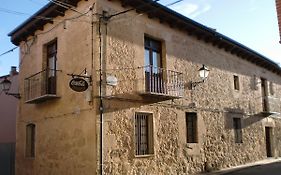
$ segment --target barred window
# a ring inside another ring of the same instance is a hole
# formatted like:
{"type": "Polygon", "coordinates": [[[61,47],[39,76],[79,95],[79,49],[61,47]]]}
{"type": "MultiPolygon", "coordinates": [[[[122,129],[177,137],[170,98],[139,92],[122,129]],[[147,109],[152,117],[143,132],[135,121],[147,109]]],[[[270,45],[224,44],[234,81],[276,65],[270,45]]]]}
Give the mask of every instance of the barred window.
{"type": "Polygon", "coordinates": [[[26,157],[35,157],[35,124],[28,124],[26,127],[26,157]]]}
{"type": "Polygon", "coordinates": [[[233,118],[234,135],[235,143],[242,143],[242,131],[241,122],[241,118],[233,118]]]}
{"type": "Polygon", "coordinates": [[[152,114],[146,113],[136,113],[135,116],[135,154],[138,155],[144,155],[153,154],[153,129],[152,114]]]}
{"type": "Polygon", "coordinates": [[[187,139],[187,143],[198,143],[197,128],[197,114],[192,112],[187,112],[186,115],[186,121],[187,139]]]}

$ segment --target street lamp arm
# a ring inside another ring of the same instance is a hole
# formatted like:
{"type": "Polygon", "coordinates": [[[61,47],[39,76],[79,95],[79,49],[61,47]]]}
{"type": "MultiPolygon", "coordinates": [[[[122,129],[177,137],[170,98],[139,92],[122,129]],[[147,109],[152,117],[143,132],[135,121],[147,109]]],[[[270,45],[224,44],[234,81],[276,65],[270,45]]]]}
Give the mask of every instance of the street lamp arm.
{"type": "Polygon", "coordinates": [[[11,93],[7,92],[4,94],[14,96],[15,98],[20,99],[21,97],[19,93],[11,93]]]}

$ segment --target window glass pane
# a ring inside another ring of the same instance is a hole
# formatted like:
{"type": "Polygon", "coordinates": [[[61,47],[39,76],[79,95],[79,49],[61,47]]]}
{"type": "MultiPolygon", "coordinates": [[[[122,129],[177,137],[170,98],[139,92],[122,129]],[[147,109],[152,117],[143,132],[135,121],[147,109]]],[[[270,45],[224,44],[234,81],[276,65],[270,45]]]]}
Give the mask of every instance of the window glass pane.
{"type": "Polygon", "coordinates": [[[146,72],[150,72],[151,68],[150,70],[150,64],[151,66],[150,61],[150,53],[148,49],[145,49],[145,58],[144,62],[145,70],[146,72]]]}
{"type": "Polygon", "coordinates": [[[49,67],[49,72],[48,76],[50,77],[54,77],[55,75],[56,64],[55,66],[56,63],[55,59],[56,59],[54,55],[52,58],[51,56],[48,60],[48,65],[49,65],[48,69],[49,67]]]}
{"type": "Polygon", "coordinates": [[[153,64],[152,62],[153,68],[153,72],[155,73],[159,73],[160,63],[159,65],[160,61],[160,58],[158,53],[156,52],[152,52],[152,56],[153,64]]]}

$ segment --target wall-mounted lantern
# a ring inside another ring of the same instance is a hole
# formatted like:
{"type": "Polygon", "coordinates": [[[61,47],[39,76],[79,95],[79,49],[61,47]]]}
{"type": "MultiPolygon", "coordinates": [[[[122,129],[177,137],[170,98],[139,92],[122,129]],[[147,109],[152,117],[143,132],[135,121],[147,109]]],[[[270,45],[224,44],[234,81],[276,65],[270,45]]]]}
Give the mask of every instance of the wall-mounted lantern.
{"type": "Polygon", "coordinates": [[[191,86],[193,90],[198,84],[205,82],[205,81],[207,78],[209,74],[210,71],[203,63],[202,67],[197,71],[199,71],[199,75],[201,79],[201,81],[195,82],[191,82],[191,86]]]}
{"type": "Polygon", "coordinates": [[[2,91],[5,92],[6,95],[10,95],[15,97],[16,98],[20,99],[21,98],[19,93],[9,93],[10,87],[11,89],[11,84],[12,84],[10,80],[9,82],[9,80],[5,78],[0,84],[2,91]]]}

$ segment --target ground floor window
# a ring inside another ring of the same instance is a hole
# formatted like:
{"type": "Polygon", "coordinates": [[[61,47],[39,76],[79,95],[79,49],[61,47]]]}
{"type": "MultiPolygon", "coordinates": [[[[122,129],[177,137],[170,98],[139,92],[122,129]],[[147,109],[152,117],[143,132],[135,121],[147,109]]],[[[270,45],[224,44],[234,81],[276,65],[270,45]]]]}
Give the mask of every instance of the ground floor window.
{"type": "Polygon", "coordinates": [[[186,125],[187,139],[187,143],[198,143],[198,138],[197,134],[198,136],[197,127],[197,114],[193,112],[187,112],[186,115],[186,125]]]}
{"type": "Polygon", "coordinates": [[[234,135],[235,143],[242,143],[242,131],[241,122],[241,118],[233,118],[234,135]]]}
{"type": "Polygon", "coordinates": [[[136,113],[135,116],[135,154],[138,155],[146,155],[153,154],[153,119],[152,121],[153,115],[149,113],[136,113]]]}
{"type": "Polygon", "coordinates": [[[35,157],[35,124],[29,124],[27,125],[26,126],[26,157],[35,157]]]}

